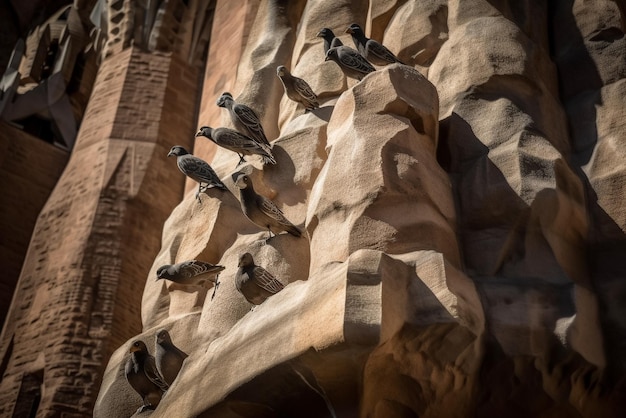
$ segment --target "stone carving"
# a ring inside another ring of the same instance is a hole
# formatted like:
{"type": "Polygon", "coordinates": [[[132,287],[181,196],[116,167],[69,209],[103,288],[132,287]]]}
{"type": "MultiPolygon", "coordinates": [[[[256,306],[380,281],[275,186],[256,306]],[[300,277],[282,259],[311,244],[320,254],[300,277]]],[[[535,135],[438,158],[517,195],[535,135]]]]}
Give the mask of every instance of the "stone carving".
{"type": "Polygon", "coordinates": [[[216,1],[204,0],[118,0],[114,1],[104,0],[98,0],[91,17],[94,22],[106,36],[105,44],[102,53],[103,58],[116,54],[132,45],[146,51],[157,52],[173,52],[178,54],[190,64],[199,66],[203,63],[210,34],[211,23],[216,1]]]}
{"type": "MultiPolygon", "coordinates": [[[[214,52],[206,72],[199,123],[224,126],[214,102],[224,90],[241,92],[236,99],[254,107],[271,143],[275,165],[263,165],[255,158],[241,163],[234,153],[199,139],[193,153],[209,161],[229,191],[207,190],[201,205],[194,199],[195,184],[188,182],[187,193],[172,211],[160,198],[177,186],[158,180],[135,180],[162,172],[154,169],[134,173],[126,146],[114,152],[91,182],[102,176],[108,210],[126,208],[117,198],[128,184],[154,184],[140,210],[157,205],[168,218],[137,229],[145,242],[156,224],[163,225],[160,251],[153,245],[129,266],[123,250],[107,258],[95,251],[91,269],[91,280],[111,279],[110,265],[127,275],[125,295],[137,295],[142,284],[141,333],[117,319],[118,328],[93,413],[95,417],[131,416],[140,404],[122,374],[129,344],[136,340],[151,341],[165,328],[187,356],[153,416],[251,417],[268,416],[330,417],[541,416],[620,417],[624,410],[626,379],[623,298],[625,209],[620,205],[625,167],[619,156],[623,136],[624,8],[612,1],[498,2],[481,0],[413,2],[393,1],[266,1],[247,3],[245,12],[235,13],[231,2],[216,5],[211,44],[232,46],[233,59],[214,52]],[[322,27],[342,28],[359,21],[367,36],[381,41],[410,65],[391,64],[354,80],[345,80],[337,64],[324,61],[324,40],[315,36],[322,27]],[[304,225],[301,239],[282,233],[270,239],[246,218],[231,191],[244,175],[296,225],[304,225]],[[154,279],[159,267],[193,259],[223,265],[220,290],[207,299],[206,289],[177,287],[154,279]],[[285,283],[283,288],[252,310],[235,286],[239,257],[246,253],[285,283]],[[285,96],[274,72],[278,64],[303,77],[318,94],[320,108],[304,113],[285,96]],[[231,62],[226,71],[211,64],[231,62]],[[110,260],[121,258],[124,270],[110,260]]],[[[32,396],[33,388],[51,377],[35,368],[20,376],[20,398],[32,396]]],[[[110,130],[120,136],[152,129],[144,117],[110,130]]],[[[129,47],[133,67],[181,56],[146,55],[129,47]]],[[[79,217],[57,196],[45,218],[79,217]]],[[[175,38],[142,36],[148,48],[188,38],[189,31],[173,31],[175,38]]],[[[108,134],[90,127],[76,153],[108,134]]],[[[154,9],[154,29],[160,11],[176,3],[145,3],[139,14],[154,9]]],[[[159,145],[151,164],[174,169],[161,161],[172,143],[159,145]]],[[[0,393],[23,371],[10,362],[0,393]]],[[[42,259],[49,241],[36,238],[31,257],[42,259]]],[[[26,264],[26,284],[38,289],[36,269],[26,264]]],[[[26,308],[20,323],[36,321],[41,311],[26,308]]],[[[99,217],[98,232],[108,231],[99,217]]]]}
{"type": "Polygon", "coordinates": [[[21,125],[23,129],[69,150],[73,148],[80,122],[83,116],[94,81],[97,68],[95,44],[89,33],[90,25],[76,7],[66,6],[54,14],[44,23],[31,32],[25,43],[20,40],[16,46],[10,63],[3,77],[0,88],[0,116],[5,120],[21,125]]]}
{"type": "MultiPolygon", "coordinates": [[[[583,416],[593,416],[592,410],[616,417],[619,404],[600,394],[575,407],[567,399],[584,389],[578,377],[559,375],[549,364],[586,371],[591,381],[608,385],[608,393],[617,393],[624,375],[610,383],[599,374],[608,355],[592,341],[583,342],[580,337],[595,327],[580,325],[598,319],[592,308],[602,302],[587,290],[592,277],[585,254],[590,226],[584,178],[568,158],[567,116],[558,103],[558,88],[550,57],[539,47],[545,33],[529,24],[530,13],[547,13],[547,9],[476,1],[467,6],[435,1],[421,7],[402,2],[372,3],[366,30],[398,52],[421,71],[395,63],[367,75],[343,93],[334,70],[323,63],[323,40],[311,41],[322,26],[343,27],[362,18],[312,25],[323,8],[308,2],[303,11],[290,65],[312,75],[311,87],[320,93],[320,108],[304,114],[295,112],[298,104],[281,99],[278,116],[262,111],[262,120],[277,120],[281,133],[272,145],[277,164],[260,168],[255,161],[239,168],[296,223],[304,221],[307,240],[280,235],[260,246],[259,232],[239,227],[237,237],[223,227],[240,217],[230,197],[209,202],[219,214],[201,234],[204,238],[173,247],[171,239],[164,239],[162,253],[190,258],[209,251],[224,267],[224,286],[213,301],[204,301],[201,313],[189,309],[184,324],[198,324],[189,346],[208,347],[206,353],[193,348],[177,383],[181,388],[199,381],[210,387],[215,380],[225,385],[208,399],[186,392],[186,400],[166,397],[154,414],[165,417],[184,405],[193,405],[189,415],[216,416],[261,416],[268,413],[307,416],[366,416],[378,417],[446,414],[494,416],[505,414],[507,398],[524,398],[523,414],[529,416],[549,409],[566,413],[574,408],[583,416]],[[250,313],[236,296],[232,280],[238,255],[248,250],[262,263],[279,269],[290,284],[250,313]],[[304,406],[295,411],[269,388],[291,380],[291,361],[306,362],[324,396],[297,392],[304,406]],[[325,366],[337,355],[355,360],[363,351],[368,354],[356,367],[365,369],[360,403],[332,384],[342,377],[325,366]],[[258,361],[237,376],[226,366],[235,362],[249,364],[258,361]],[[239,341],[250,341],[250,346],[232,354],[239,341]],[[409,18],[425,23],[418,29],[409,29],[409,18]],[[498,386],[498,375],[515,383],[498,386]],[[487,402],[475,394],[498,397],[487,402]],[[496,40],[488,35],[494,29],[501,35],[496,40]],[[320,317],[309,323],[311,311],[320,317]],[[306,269],[300,260],[309,257],[306,269]]],[[[252,72],[259,32],[277,33],[276,26],[260,29],[269,16],[281,16],[271,1],[261,6],[236,82],[253,91],[255,85],[274,92],[262,72],[252,72]]],[[[180,313],[182,299],[161,295],[151,282],[146,284],[144,336],[164,321],[181,330],[175,317],[162,314],[161,300],[180,313]]],[[[187,197],[172,214],[164,235],[168,238],[191,230],[181,223],[192,208],[187,197]]],[[[234,158],[218,148],[211,164],[229,182],[234,158]]],[[[274,96],[245,93],[247,101],[264,110],[275,102],[274,96]]],[[[282,50],[265,47],[264,64],[282,56],[282,50]]],[[[104,405],[108,395],[102,391],[98,405],[104,405]]]]}

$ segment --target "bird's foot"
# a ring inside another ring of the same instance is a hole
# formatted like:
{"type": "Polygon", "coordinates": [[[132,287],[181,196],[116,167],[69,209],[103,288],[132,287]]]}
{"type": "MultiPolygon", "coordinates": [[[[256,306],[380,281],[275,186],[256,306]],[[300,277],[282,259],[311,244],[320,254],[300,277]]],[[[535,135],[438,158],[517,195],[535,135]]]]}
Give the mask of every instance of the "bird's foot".
{"type": "Polygon", "coordinates": [[[220,282],[219,281],[219,274],[216,279],[216,281],[214,285],[213,294],[212,292],[211,301],[214,298],[218,287],[219,287],[220,282]]]}
{"type": "Polygon", "coordinates": [[[195,197],[198,201],[199,204],[201,204],[200,191],[198,191],[195,195],[195,197]]]}
{"type": "Polygon", "coordinates": [[[137,409],[136,413],[139,414],[144,412],[147,410],[154,410],[155,408],[153,405],[149,404],[145,404],[143,405],[137,409]]]}

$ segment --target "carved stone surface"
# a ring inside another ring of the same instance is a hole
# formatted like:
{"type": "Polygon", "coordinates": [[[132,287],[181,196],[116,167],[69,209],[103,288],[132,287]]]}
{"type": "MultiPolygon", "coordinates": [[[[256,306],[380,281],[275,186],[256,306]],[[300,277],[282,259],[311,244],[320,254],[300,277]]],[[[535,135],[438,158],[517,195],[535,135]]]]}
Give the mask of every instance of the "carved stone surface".
{"type": "Polygon", "coordinates": [[[15,296],[19,303],[12,306],[3,334],[1,351],[7,365],[1,384],[0,415],[32,407],[35,396],[14,397],[27,376],[41,376],[45,396],[40,400],[39,413],[67,410],[77,414],[90,415],[105,358],[140,326],[140,311],[143,281],[134,278],[146,276],[145,269],[158,249],[160,232],[152,226],[162,223],[182,192],[183,182],[174,164],[165,157],[174,142],[188,146],[194,131],[192,119],[197,71],[176,57],[151,55],[131,48],[108,59],[103,63],[83,123],[82,130],[67,167],[39,217],[15,296]]]}
{"type": "Polygon", "coordinates": [[[136,415],[222,417],[490,417],[515,416],[620,417],[626,408],[626,316],[624,312],[626,233],[624,138],[626,59],[623,3],[606,0],[507,1],[467,0],[340,2],[263,0],[235,6],[233,2],[145,2],[137,8],[129,0],[109,4],[120,14],[110,27],[110,49],[90,104],[98,107],[98,123],[85,126],[66,172],[40,218],[22,276],[13,342],[3,335],[0,348],[8,366],[0,387],[6,411],[18,411],[44,381],[43,411],[52,414],[73,381],[86,388],[84,405],[92,405],[96,388],[79,380],[102,377],[94,417],[132,416],[142,403],[124,379],[123,368],[131,341],[141,337],[153,353],[155,334],[163,327],[189,356],[156,410],[136,415]],[[165,144],[192,142],[194,78],[179,56],[125,50],[132,37],[145,49],[189,45],[178,30],[189,10],[210,10],[214,17],[197,125],[228,126],[228,117],[214,102],[226,90],[259,112],[278,164],[263,166],[255,156],[237,167],[237,156],[197,137],[193,153],[209,161],[230,191],[211,189],[195,200],[196,184],[188,183],[181,201],[183,177],[165,156],[165,144]],[[353,42],[343,31],[354,21],[410,65],[382,66],[359,82],[345,79],[334,63],[325,61],[319,29],[329,26],[349,46],[353,42]],[[273,238],[242,216],[232,174],[241,170],[252,178],[257,192],[272,199],[305,233],[301,239],[284,233],[273,238]],[[238,258],[245,251],[287,286],[253,310],[233,284],[238,258]],[[159,266],[194,259],[225,265],[218,289],[185,288],[154,279],[159,266]],[[82,356],[65,354],[63,375],[47,350],[45,357],[25,347],[25,340],[38,338],[49,310],[55,313],[65,338],[57,343],[66,353],[79,346],[82,356]],[[308,82],[320,98],[321,108],[307,113],[285,98],[275,71],[280,64],[308,82]],[[70,205],[83,193],[90,231],[70,205]],[[73,180],[86,160],[97,165],[84,181],[73,180]],[[151,10],[154,22],[141,29],[136,16],[151,10]],[[157,12],[185,5],[182,17],[157,12]],[[50,238],[66,234],[77,238],[71,242],[50,238]]]}

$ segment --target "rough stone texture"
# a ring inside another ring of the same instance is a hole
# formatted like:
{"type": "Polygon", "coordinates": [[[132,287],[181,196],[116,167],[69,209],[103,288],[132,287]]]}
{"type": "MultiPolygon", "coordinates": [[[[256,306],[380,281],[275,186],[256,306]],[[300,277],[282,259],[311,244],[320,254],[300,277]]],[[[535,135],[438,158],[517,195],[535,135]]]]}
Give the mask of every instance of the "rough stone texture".
{"type": "Polygon", "coordinates": [[[139,318],[142,282],[136,277],[146,277],[146,267],[158,249],[159,232],[152,227],[163,222],[182,192],[183,180],[175,174],[178,169],[165,156],[174,143],[190,144],[181,140],[181,133],[189,139],[193,137],[193,121],[183,110],[193,111],[197,72],[174,56],[158,56],[129,49],[110,58],[103,63],[83,124],[80,136],[67,167],[39,217],[15,297],[3,334],[2,355],[7,364],[1,385],[0,416],[31,408],[36,396],[17,396],[28,376],[37,376],[45,389],[39,407],[40,414],[51,414],[63,410],[77,414],[90,415],[103,368],[112,351],[140,327],[139,318]]]}
{"type": "Polygon", "coordinates": [[[0,259],[3,265],[3,272],[0,284],[0,323],[4,324],[5,316],[11,304],[12,295],[15,289],[37,217],[53,189],[65,166],[69,157],[68,152],[31,136],[18,129],[0,121],[0,191],[0,241],[0,259]]]}
{"type": "MultiPolygon", "coordinates": [[[[125,265],[129,243],[121,240],[106,257],[126,280],[117,297],[128,311],[112,317],[109,358],[93,413],[97,417],[131,416],[141,402],[122,376],[130,342],[141,337],[153,352],[157,329],[168,328],[176,345],[189,354],[178,377],[156,410],[141,415],[220,417],[557,417],[620,417],[626,409],[626,374],[624,300],[626,211],[623,202],[626,169],[621,150],[626,134],[623,103],[626,57],[623,2],[603,0],[506,1],[462,0],[344,2],[261,0],[234,7],[233,2],[217,1],[197,124],[218,126],[227,122],[214,100],[224,89],[259,111],[278,163],[264,168],[256,157],[236,168],[237,156],[197,138],[194,153],[209,160],[230,191],[208,190],[198,203],[190,187],[172,211],[171,197],[143,202],[139,225],[130,228],[134,207],[122,208],[114,198],[101,203],[126,214],[128,239],[146,246],[133,267],[125,265]],[[345,80],[333,63],[323,62],[322,40],[314,34],[327,25],[351,45],[343,30],[355,21],[411,65],[382,67],[359,82],[345,80]],[[301,239],[284,234],[265,242],[267,234],[243,217],[231,175],[238,169],[252,176],[257,191],[271,198],[305,233],[301,239]],[[239,255],[246,251],[288,286],[253,311],[232,283],[239,255]],[[226,266],[214,299],[211,289],[184,288],[154,279],[158,266],[194,258],[226,266]],[[307,81],[320,96],[322,108],[306,113],[284,98],[274,69],[282,64],[307,81]],[[154,235],[146,236],[148,223],[162,235],[160,251],[154,235]],[[147,208],[160,208],[164,221],[147,216],[147,208]]],[[[55,369],[25,349],[17,332],[0,388],[10,403],[21,405],[55,369]],[[21,387],[8,386],[21,377],[21,387]]],[[[109,89],[123,104],[100,114],[108,129],[83,130],[85,146],[74,151],[70,165],[103,140],[123,133],[161,135],[135,107],[124,104],[120,90],[109,89]],[[114,124],[121,114],[132,116],[117,131],[114,124]]],[[[115,219],[104,217],[110,224],[94,222],[98,234],[58,249],[91,248],[116,227],[115,219]]],[[[60,241],[45,239],[67,231],[35,234],[24,271],[36,269],[39,249],[60,241]]],[[[44,306],[45,293],[22,277],[26,285],[17,296],[27,306],[44,306]]],[[[169,170],[179,188],[184,181],[172,162],[160,157],[146,163],[159,175],[169,170]]],[[[111,168],[104,198],[128,178],[111,168]]],[[[170,105],[171,94],[151,96],[149,108],[170,105]]],[[[181,123],[163,118],[183,115],[173,108],[160,114],[163,127],[181,123]]],[[[25,315],[23,330],[38,332],[37,318],[25,315]]],[[[48,218],[70,212],[49,202],[48,218]]],[[[128,58],[127,67],[144,76],[141,63],[128,58]]],[[[80,266],[93,272],[102,260],[93,258],[80,266]]],[[[168,58],[134,51],[152,63],[168,58]]],[[[201,3],[191,1],[186,10],[202,10],[201,3]]],[[[62,280],[72,280],[73,271],[68,269],[62,280]]],[[[111,150],[106,161],[120,161],[111,150]]],[[[130,8],[124,18],[141,10],[130,8]]]]}

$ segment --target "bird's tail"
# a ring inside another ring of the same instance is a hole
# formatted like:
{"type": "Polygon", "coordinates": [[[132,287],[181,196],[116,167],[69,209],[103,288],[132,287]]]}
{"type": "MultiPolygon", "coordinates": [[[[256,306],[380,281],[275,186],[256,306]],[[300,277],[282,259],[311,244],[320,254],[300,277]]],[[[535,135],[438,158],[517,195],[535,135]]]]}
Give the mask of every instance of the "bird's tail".
{"type": "Polygon", "coordinates": [[[293,225],[292,225],[286,229],[287,232],[292,235],[297,237],[301,237],[302,235],[302,231],[297,227],[293,225]]]}
{"type": "Polygon", "coordinates": [[[267,163],[276,164],[276,160],[275,159],[271,154],[267,153],[267,154],[262,155],[262,159],[264,164],[269,164],[267,163]]]}

